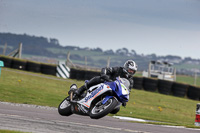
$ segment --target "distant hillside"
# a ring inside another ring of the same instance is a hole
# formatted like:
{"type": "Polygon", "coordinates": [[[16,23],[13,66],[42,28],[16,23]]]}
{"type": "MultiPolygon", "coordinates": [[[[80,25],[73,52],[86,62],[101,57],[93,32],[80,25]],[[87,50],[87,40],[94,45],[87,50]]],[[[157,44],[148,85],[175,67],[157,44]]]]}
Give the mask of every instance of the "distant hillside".
{"type": "Polygon", "coordinates": [[[46,50],[46,48],[50,47],[55,48],[61,48],[57,39],[49,39],[42,37],[30,36],[25,34],[21,35],[14,34],[8,33],[0,33],[0,45],[4,45],[5,43],[9,44],[7,45],[12,47],[8,47],[7,52],[8,53],[14,49],[16,49],[21,41],[23,44],[23,54],[39,55],[44,56],[42,55],[46,56],[53,57],[52,53],[46,50]]]}
{"type": "Polygon", "coordinates": [[[88,66],[97,67],[104,67],[106,66],[108,57],[110,58],[110,65],[113,66],[122,66],[126,60],[131,59],[135,60],[137,62],[140,71],[147,70],[149,61],[153,60],[157,60],[166,61],[174,64],[177,69],[177,72],[185,74],[192,74],[196,71],[200,73],[200,60],[198,59],[193,59],[189,57],[187,58],[182,59],[181,57],[177,56],[170,55],[166,56],[158,56],[155,54],[147,55],[139,54],[134,50],[130,50],[126,48],[122,48],[115,51],[111,50],[112,49],[104,51],[100,48],[96,48],[92,49],[87,47],[85,48],[76,47],[72,46],[62,46],[60,45],[58,40],[54,38],[49,38],[32,36],[25,34],[21,35],[9,33],[0,33],[0,54],[3,52],[4,44],[7,43],[7,49],[6,54],[10,53],[12,51],[17,48],[20,42],[24,43],[23,44],[23,58],[27,58],[40,61],[45,61],[44,58],[53,58],[56,60],[66,60],[67,53],[70,52],[70,58],[74,63],[78,64],[85,65],[85,60],[87,60],[87,64],[88,66]]]}

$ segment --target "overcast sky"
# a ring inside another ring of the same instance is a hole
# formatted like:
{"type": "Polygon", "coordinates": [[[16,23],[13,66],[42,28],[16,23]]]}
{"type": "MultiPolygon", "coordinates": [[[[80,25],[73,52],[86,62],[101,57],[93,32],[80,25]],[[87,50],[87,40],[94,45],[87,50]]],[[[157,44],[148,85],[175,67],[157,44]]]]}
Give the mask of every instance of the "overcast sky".
{"type": "Polygon", "coordinates": [[[95,48],[99,47],[105,50],[113,49],[114,51],[120,48],[127,48],[130,52],[133,48],[138,54],[144,54],[169,55],[175,55],[183,57],[190,57],[200,59],[200,0],[0,0],[0,32],[7,32],[19,34],[24,34],[47,37],[48,38],[54,38],[58,39],[61,45],[65,46],[67,45],[74,46],[95,48]]]}

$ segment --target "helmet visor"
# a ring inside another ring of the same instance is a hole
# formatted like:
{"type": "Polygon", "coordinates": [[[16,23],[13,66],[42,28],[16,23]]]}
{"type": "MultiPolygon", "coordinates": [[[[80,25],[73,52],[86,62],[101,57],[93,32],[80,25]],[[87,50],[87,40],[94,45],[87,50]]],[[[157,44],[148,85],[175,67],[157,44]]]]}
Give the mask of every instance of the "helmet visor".
{"type": "Polygon", "coordinates": [[[132,75],[135,74],[136,71],[131,69],[128,69],[128,73],[132,75]]]}

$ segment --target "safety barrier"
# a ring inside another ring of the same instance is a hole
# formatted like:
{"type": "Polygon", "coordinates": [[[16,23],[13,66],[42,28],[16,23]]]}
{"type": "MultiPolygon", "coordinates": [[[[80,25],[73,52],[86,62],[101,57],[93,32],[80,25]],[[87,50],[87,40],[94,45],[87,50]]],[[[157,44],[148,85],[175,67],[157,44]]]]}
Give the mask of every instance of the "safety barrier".
{"type": "Polygon", "coordinates": [[[26,70],[26,66],[27,62],[23,60],[19,59],[14,59],[16,60],[12,60],[11,67],[12,68],[22,70],[26,70]]]}
{"type": "Polygon", "coordinates": [[[56,73],[56,65],[42,63],[31,61],[29,61],[21,59],[5,56],[0,56],[0,60],[4,62],[4,66],[10,68],[22,70],[24,70],[28,71],[41,73],[45,74],[54,75],[55,77],[56,73]]]}
{"type": "Polygon", "coordinates": [[[72,68],[70,70],[70,78],[73,79],[77,79],[76,73],[77,73],[76,69],[72,68]]]}
{"type": "Polygon", "coordinates": [[[58,77],[65,78],[66,79],[70,77],[70,68],[65,65],[65,63],[59,63],[59,64],[56,69],[57,71],[56,76],[58,77]]]}
{"type": "Polygon", "coordinates": [[[0,56],[0,60],[4,62],[4,66],[7,67],[11,68],[12,62],[12,58],[4,56],[0,56]]]}
{"type": "Polygon", "coordinates": [[[56,76],[56,65],[46,64],[41,64],[41,73],[49,75],[53,75],[56,76]]]}
{"type": "Polygon", "coordinates": [[[159,80],[151,78],[133,77],[134,83],[133,88],[136,89],[142,90],[143,89],[147,91],[158,92],[162,94],[169,95],[177,96],[178,97],[186,97],[190,99],[196,100],[200,100],[200,87],[190,85],[176,82],[164,80],[159,80]]]}
{"type": "Polygon", "coordinates": [[[143,89],[143,78],[141,77],[133,77],[134,83],[132,88],[138,89],[139,90],[143,89]]]}
{"type": "Polygon", "coordinates": [[[158,80],[156,79],[148,78],[144,78],[143,86],[144,90],[149,91],[155,92],[157,90],[158,86],[158,80]]]}
{"type": "Polygon", "coordinates": [[[200,100],[200,88],[195,86],[189,86],[187,94],[188,98],[195,100],[200,100]]]}
{"type": "Polygon", "coordinates": [[[173,95],[178,97],[182,97],[186,96],[188,87],[189,87],[189,85],[181,83],[174,82],[172,86],[172,93],[173,95]]]}
{"type": "Polygon", "coordinates": [[[41,64],[37,62],[29,61],[27,61],[26,68],[27,71],[34,72],[39,72],[37,73],[41,72],[41,64]]]}
{"type": "Polygon", "coordinates": [[[162,94],[170,95],[172,92],[172,88],[173,82],[172,81],[162,80],[158,80],[158,92],[162,94]]]}
{"type": "MultiPolygon", "coordinates": [[[[147,91],[158,92],[162,94],[169,95],[171,95],[181,97],[187,97],[194,100],[200,100],[200,87],[194,86],[193,86],[186,84],[175,82],[163,80],[159,80],[151,78],[135,77],[133,77],[134,81],[134,83],[133,88],[142,90],[143,89],[147,91]]],[[[58,71],[58,67],[55,65],[40,63],[31,61],[21,60],[14,58],[7,57],[3,56],[0,56],[0,60],[4,62],[4,66],[16,69],[29,71],[52,75],[54,75],[55,76],[58,71]]],[[[83,70],[72,68],[71,67],[69,78],[73,79],[82,80],[88,80],[96,76],[99,76],[100,72],[94,71],[83,70]]],[[[65,70],[68,71],[68,70],[69,69],[65,70]]]]}
{"type": "Polygon", "coordinates": [[[71,68],[70,71],[71,69],[70,73],[70,77],[71,79],[84,80],[88,80],[96,76],[99,76],[100,74],[100,72],[93,71],[83,70],[82,70],[71,68]]]}

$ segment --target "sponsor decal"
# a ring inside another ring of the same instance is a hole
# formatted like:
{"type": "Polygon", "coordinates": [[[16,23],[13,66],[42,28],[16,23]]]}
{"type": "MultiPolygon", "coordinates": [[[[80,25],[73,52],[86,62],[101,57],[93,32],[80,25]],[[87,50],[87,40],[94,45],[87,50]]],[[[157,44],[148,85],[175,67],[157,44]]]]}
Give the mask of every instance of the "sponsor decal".
{"type": "Polygon", "coordinates": [[[103,86],[100,86],[100,87],[93,91],[90,95],[85,98],[85,102],[89,102],[87,101],[90,100],[92,98],[102,90],[103,90],[103,86]]]}

